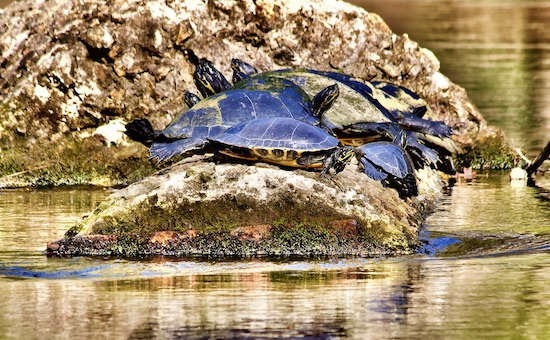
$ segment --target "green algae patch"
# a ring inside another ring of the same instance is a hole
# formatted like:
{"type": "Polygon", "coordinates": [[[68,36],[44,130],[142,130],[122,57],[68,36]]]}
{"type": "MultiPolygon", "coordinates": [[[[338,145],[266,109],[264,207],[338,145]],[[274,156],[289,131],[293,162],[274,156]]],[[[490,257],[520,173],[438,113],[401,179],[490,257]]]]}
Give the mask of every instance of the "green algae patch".
{"type": "Polygon", "coordinates": [[[123,186],[141,179],[150,174],[155,170],[151,162],[147,160],[145,147],[138,150],[137,146],[106,146],[103,140],[98,136],[94,136],[82,139],[68,135],[64,135],[55,141],[46,141],[37,145],[31,145],[22,138],[15,139],[10,147],[3,150],[0,154],[0,188],[51,186],[82,185],[109,186],[123,186]]]}
{"type": "Polygon", "coordinates": [[[166,256],[233,257],[281,256],[374,256],[408,254],[416,249],[416,245],[410,245],[404,242],[398,247],[386,246],[378,235],[375,239],[368,229],[357,226],[357,221],[347,220],[323,226],[302,223],[279,226],[266,225],[243,227],[227,226],[220,228],[189,229],[185,232],[166,231],[156,232],[129,232],[104,235],[99,234],[70,237],[48,244],[48,253],[60,255],[91,255],[133,257],[161,255],[166,256]]]}
{"type": "Polygon", "coordinates": [[[474,140],[470,145],[463,148],[463,153],[457,155],[457,164],[458,168],[469,167],[476,169],[509,169],[513,167],[518,163],[517,154],[513,149],[509,141],[500,130],[489,130],[482,133],[478,134],[474,140]]]}

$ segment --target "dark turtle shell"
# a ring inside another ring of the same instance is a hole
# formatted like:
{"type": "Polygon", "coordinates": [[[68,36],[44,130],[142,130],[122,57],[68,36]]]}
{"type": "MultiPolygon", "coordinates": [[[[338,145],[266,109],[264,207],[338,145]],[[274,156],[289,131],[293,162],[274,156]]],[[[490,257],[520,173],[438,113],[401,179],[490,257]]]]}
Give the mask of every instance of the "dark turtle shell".
{"type": "Polygon", "coordinates": [[[417,196],[418,192],[416,178],[414,174],[414,167],[411,159],[407,152],[400,146],[392,142],[372,142],[356,148],[356,152],[366,174],[373,179],[381,181],[385,185],[395,188],[399,193],[401,197],[417,196]]]}
{"type": "Polygon", "coordinates": [[[256,119],[272,117],[285,117],[292,118],[312,124],[318,124],[318,119],[311,111],[311,103],[303,98],[301,93],[297,91],[292,87],[284,87],[277,90],[271,90],[267,91],[238,89],[226,91],[209,97],[198,102],[190,109],[183,113],[161,132],[157,138],[158,142],[153,142],[151,146],[151,157],[161,160],[166,160],[176,155],[193,152],[204,149],[207,138],[213,137],[218,135],[234,125],[256,119]]]}
{"type": "MultiPolygon", "coordinates": [[[[433,111],[422,98],[407,88],[395,84],[384,82],[363,82],[341,73],[314,70],[310,69],[284,69],[286,70],[273,71],[281,77],[292,80],[306,91],[318,91],[323,87],[327,86],[325,78],[329,78],[330,83],[338,80],[342,98],[327,115],[327,126],[331,122],[338,126],[347,127],[350,132],[361,130],[351,126],[358,123],[367,123],[386,122],[386,118],[398,123],[404,129],[430,134],[440,137],[449,137],[452,133],[452,129],[442,122],[421,118],[428,112],[430,117],[434,117],[433,111]],[[342,102],[353,103],[354,96],[347,94],[349,88],[364,98],[358,101],[360,107],[355,106],[356,110],[348,108],[342,111],[342,102]],[[347,115],[340,113],[347,112],[347,115]],[[381,117],[381,113],[385,118],[381,117]]],[[[255,70],[251,65],[234,58],[231,63],[236,80],[252,74],[255,70]]],[[[266,72],[267,75],[273,72],[266,72]]]]}
{"type": "Polygon", "coordinates": [[[413,92],[403,87],[393,84],[382,82],[369,83],[360,81],[347,75],[333,72],[304,69],[288,69],[290,70],[275,71],[283,78],[287,75],[308,93],[310,87],[315,87],[314,83],[322,82],[321,78],[325,77],[332,81],[337,81],[341,89],[347,87],[363,97],[359,110],[351,113],[348,117],[348,121],[343,121],[333,109],[326,117],[338,125],[342,122],[348,123],[340,125],[351,125],[363,122],[382,122],[381,117],[373,114],[371,110],[375,108],[392,121],[397,123],[404,129],[430,134],[440,137],[449,137],[452,133],[452,129],[442,122],[420,118],[431,108],[420,97],[413,92]]]}
{"type": "Polygon", "coordinates": [[[235,125],[220,135],[208,138],[219,152],[237,158],[258,161],[263,161],[284,166],[304,168],[322,168],[324,159],[338,147],[339,141],[322,129],[307,123],[291,118],[275,117],[253,120],[235,125]]]}

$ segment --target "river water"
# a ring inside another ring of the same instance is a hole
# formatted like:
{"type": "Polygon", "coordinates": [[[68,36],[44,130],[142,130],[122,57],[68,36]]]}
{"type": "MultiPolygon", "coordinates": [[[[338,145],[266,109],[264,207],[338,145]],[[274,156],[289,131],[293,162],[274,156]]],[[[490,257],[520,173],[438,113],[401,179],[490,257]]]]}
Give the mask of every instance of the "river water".
{"type": "MultiPolygon", "coordinates": [[[[423,237],[429,242],[421,254],[385,259],[346,258],[340,259],[275,260],[271,259],[215,260],[155,258],[151,259],[126,259],[85,257],[67,258],[48,258],[43,253],[47,242],[58,238],[84,214],[90,211],[111,192],[103,190],[71,189],[43,190],[8,190],[0,194],[0,339],[59,338],[160,339],[249,338],[376,338],[549,338],[550,331],[550,193],[542,188],[509,186],[506,173],[489,172],[468,183],[459,183],[441,199],[438,210],[427,218],[423,237]]],[[[540,183],[550,188],[550,178],[540,183]]]]}
{"type": "MultiPolygon", "coordinates": [[[[343,338],[380,339],[550,338],[550,176],[538,178],[538,187],[512,187],[505,172],[481,173],[473,182],[460,182],[441,198],[437,210],[427,217],[424,234],[427,244],[421,253],[398,258],[294,259],[207,260],[158,258],[148,259],[124,259],[87,257],[65,258],[47,258],[43,252],[47,242],[61,238],[63,233],[113,191],[83,188],[0,191],[0,339],[67,338],[148,339],[302,338],[313,339],[343,338]]],[[[543,1],[396,1],[373,1],[366,3],[387,18],[391,27],[431,48],[441,60],[443,72],[456,82],[466,87],[470,96],[490,122],[503,128],[521,146],[533,152],[550,138],[549,125],[550,34],[545,25],[550,19],[550,3],[543,1]]]]}
{"type": "Polygon", "coordinates": [[[538,152],[550,139],[550,51],[550,33],[547,26],[550,21],[550,0],[414,0],[355,0],[354,3],[380,15],[397,34],[407,33],[411,39],[434,52],[441,63],[441,72],[466,89],[469,97],[480,110],[489,123],[499,126],[512,140],[517,147],[522,147],[532,154],[538,152]]]}

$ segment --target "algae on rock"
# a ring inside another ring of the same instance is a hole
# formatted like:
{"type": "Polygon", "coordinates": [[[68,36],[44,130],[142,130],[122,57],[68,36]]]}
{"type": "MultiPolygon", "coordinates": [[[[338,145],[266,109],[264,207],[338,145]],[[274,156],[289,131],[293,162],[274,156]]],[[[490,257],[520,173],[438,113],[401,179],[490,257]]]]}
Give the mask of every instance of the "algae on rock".
{"type": "MultiPolygon", "coordinates": [[[[412,252],[418,244],[417,235],[422,219],[422,211],[427,205],[418,198],[402,201],[395,190],[386,188],[359,171],[356,165],[351,165],[338,175],[325,175],[318,172],[300,170],[288,171],[270,165],[216,164],[209,161],[177,165],[165,172],[158,173],[113,194],[93,213],[70,231],[65,239],[52,243],[48,247],[52,253],[64,254],[147,255],[153,254],[186,256],[195,255],[210,256],[233,255],[243,256],[264,255],[360,255],[377,256],[412,252]]],[[[428,171],[432,175],[425,178],[426,186],[421,187],[423,195],[430,195],[440,187],[439,179],[435,173],[428,171]]]]}

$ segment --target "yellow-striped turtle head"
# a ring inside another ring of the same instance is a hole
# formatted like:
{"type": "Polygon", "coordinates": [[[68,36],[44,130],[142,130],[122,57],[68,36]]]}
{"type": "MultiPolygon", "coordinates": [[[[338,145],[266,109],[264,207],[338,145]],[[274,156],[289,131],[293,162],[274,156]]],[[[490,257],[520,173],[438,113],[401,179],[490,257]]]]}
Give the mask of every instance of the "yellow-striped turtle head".
{"type": "Polygon", "coordinates": [[[205,59],[199,60],[195,71],[193,75],[196,86],[199,91],[205,98],[212,95],[216,94],[231,88],[231,84],[229,82],[219,70],[217,70],[211,62],[205,59]]]}

